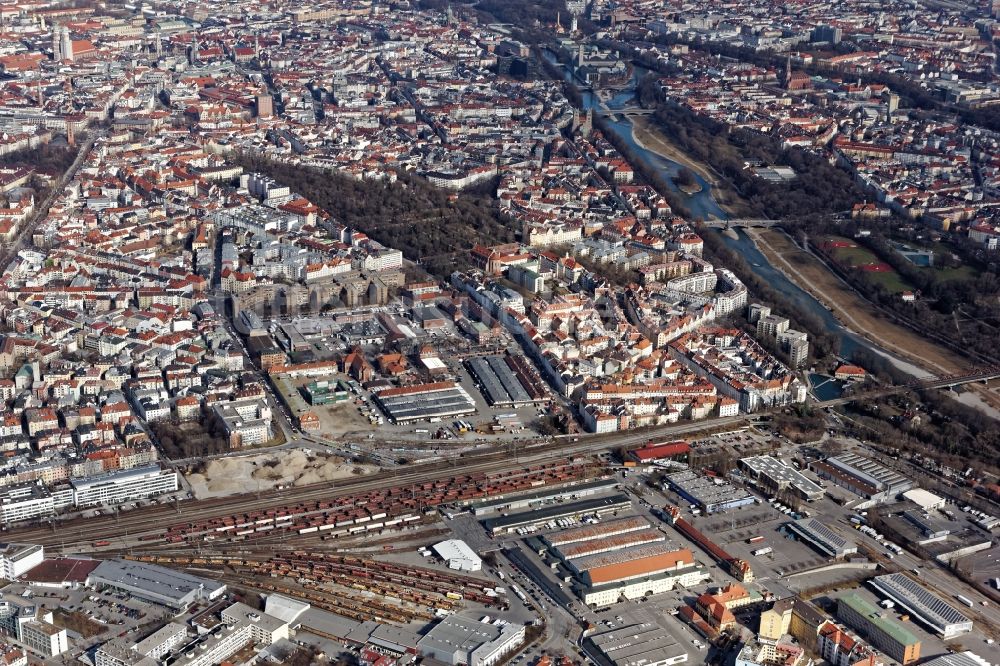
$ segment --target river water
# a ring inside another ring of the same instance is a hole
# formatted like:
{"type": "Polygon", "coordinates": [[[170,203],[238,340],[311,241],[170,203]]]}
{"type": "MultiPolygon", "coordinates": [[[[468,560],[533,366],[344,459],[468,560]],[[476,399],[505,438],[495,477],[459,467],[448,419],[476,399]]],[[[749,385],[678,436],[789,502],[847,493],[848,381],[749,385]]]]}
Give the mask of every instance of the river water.
{"type": "MultiPolygon", "coordinates": [[[[929,373],[892,355],[860,336],[846,329],[823,304],[791,281],[779,270],[773,266],[742,229],[736,228],[736,237],[713,229],[706,232],[719,235],[726,245],[745,258],[755,273],[799,308],[819,318],[827,328],[838,336],[841,356],[849,360],[854,351],[860,348],[868,349],[885,358],[902,371],[918,377],[928,377],[929,373]]],[[[671,188],[682,197],[694,217],[728,219],[726,212],[721,208],[712,195],[712,185],[695,172],[694,176],[703,189],[690,196],[677,189],[672,180],[681,165],[639,145],[633,135],[631,119],[624,115],[608,119],[611,131],[631,148],[642,162],[660,171],[671,188]]],[[[604,110],[615,111],[635,104],[634,96],[636,84],[651,70],[636,65],[630,84],[617,92],[602,105],[601,99],[588,89],[584,89],[568,70],[560,64],[553,53],[545,51],[544,56],[562,71],[566,81],[576,84],[581,95],[584,109],[593,109],[595,113],[604,110]]],[[[824,399],[833,397],[834,385],[823,386],[824,399]]],[[[816,375],[813,385],[824,380],[816,375]]]]}

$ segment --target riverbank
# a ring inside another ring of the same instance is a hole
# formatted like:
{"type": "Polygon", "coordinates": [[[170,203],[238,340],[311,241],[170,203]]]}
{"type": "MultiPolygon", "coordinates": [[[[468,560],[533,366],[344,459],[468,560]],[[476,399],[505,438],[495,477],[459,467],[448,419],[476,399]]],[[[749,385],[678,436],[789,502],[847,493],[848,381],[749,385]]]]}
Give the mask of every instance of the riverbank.
{"type": "Polygon", "coordinates": [[[638,116],[630,116],[633,139],[637,145],[665,159],[669,160],[689,169],[710,184],[719,207],[732,217],[743,217],[745,205],[722,178],[706,164],[696,161],[674,144],[646,117],[638,116]],[[721,197],[736,198],[735,202],[722,201],[721,197]]]}
{"type": "MultiPolygon", "coordinates": [[[[790,280],[826,306],[841,324],[892,354],[891,361],[906,372],[920,378],[936,375],[956,374],[967,370],[970,361],[905,328],[890,321],[814,256],[798,247],[786,233],[776,230],[747,230],[747,234],[772,265],[790,280]]],[[[1000,397],[994,388],[976,384],[968,386],[962,394],[954,397],[957,401],[974,408],[994,418],[1000,418],[1000,397]]]]}
{"type": "Polygon", "coordinates": [[[850,288],[813,256],[800,248],[782,231],[750,229],[747,233],[767,259],[790,280],[825,305],[844,326],[911,364],[924,376],[957,373],[966,367],[968,363],[911,331],[888,320],[873,306],[850,288]]]}

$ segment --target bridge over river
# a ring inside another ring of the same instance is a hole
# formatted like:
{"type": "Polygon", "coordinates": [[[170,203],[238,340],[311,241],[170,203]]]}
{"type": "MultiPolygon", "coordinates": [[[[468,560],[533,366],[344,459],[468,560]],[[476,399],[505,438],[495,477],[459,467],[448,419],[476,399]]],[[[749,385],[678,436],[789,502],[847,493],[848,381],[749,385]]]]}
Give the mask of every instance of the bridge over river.
{"type": "Polygon", "coordinates": [[[979,382],[986,383],[991,380],[1000,378],[1000,365],[989,365],[975,368],[963,373],[917,380],[903,384],[882,388],[878,388],[851,395],[815,403],[818,407],[827,407],[840,405],[857,400],[872,399],[898,393],[907,389],[913,389],[917,390],[951,388],[962,385],[979,382]]]}

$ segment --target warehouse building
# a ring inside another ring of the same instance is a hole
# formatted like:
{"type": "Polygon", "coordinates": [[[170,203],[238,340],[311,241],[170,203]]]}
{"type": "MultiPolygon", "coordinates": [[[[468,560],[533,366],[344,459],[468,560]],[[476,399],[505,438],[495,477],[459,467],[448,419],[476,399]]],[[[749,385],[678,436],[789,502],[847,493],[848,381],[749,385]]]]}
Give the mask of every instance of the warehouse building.
{"type": "Polygon", "coordinates": [[[522,528],[536,528],[548,522],[568,518],[576,519],[585,515],[594,515],[598,516],[627,509],[632,506],[630,498],[626,495],[619,493],[614,495],[543,507],[538,509],[482,520],[482,525],[493,536],[507,534],[522,528]]]}
{"type": "Polygon", "coordinates": [[[696,585],[710,578],[708,571],[697,565],[689,549],[677,549],[665,543],[652,543],[646,545],[593,555],[568,561],[566,566],[576,573],[580,582],[579,593],[585,604],[592,606],[606,606],[618,602],[621,598],[634,599],[671,590],[678,586],[689,587],[696,585]]]}
{"type": "Polygon", "coordinates": [[[482,560],[471,547],[462,540],[450,539],[431,546],[435,553],[452,569],[469,572],[480,571],[482,567],[482,560]]]}
{"type": "Polygon", "coordinates": [[[920,658],[921,641],[900,624],[884,616],[881,610],[856,594],[851,593],[838,600],[837,613],[838,619],[857,631],[875,647],[905,666],[920,658]]]}
{"type": "Polygon", "coordinates": [[[552,550],[560,559],[567,560],[599,554],[636,546],[666,541],[665,535],[657,529],[649,529],[634,531],[581,541],[562,545],[552,550]]]}
{"type": "Polygon", "coordinates": [[[226,585],[215,581],[195,576],[156,565],[126,560],[106,560],[90,573],[87,582],[88,587],[113,589],[143,600],[178,610],[185,610],[194,603],[201,601],[212,601],[222,596],[226,590],[226,585]]]}
{"type": "Polygon", "coordinates": [[[705,513],[717,513],[736,508],[751,505],[756,501],[754,496],[746,491],[735,487],[720,477],[710,477],[700,476],[689,470],[667,475],[667,482],[672,489],[690,502],[697,504],[705,513]]]}
{"type": "Polygon", "coordinates": [[[893,507],[893,514],[883,511],[882,518],[883,525],[892,532],[895,541],[900,544],[907,543],[918,546],[922,556],[944,563],[993,547],[991,535],[963,522],[950,521],[938,517],[931,513],[926,513],[907,502],[893,507]]]}
{"type": "Polygon", "coordinates": [[[824,489],[806,477],[802,473],[780,460],[770,456],[763,455],[740,459],[738,464],[740,469],[751,479],[758,488],[770,494],[776,494],[783,491],[790,491],[802,500],[813,501],[821,499],[824,495],[824,489]]]}
{"type": "Polygon", "coordinates": [[[819,551],[836,559],[840,559],[850,554],[857,553],[858,549],[856,543],[844,537],[829,527],[823,522],[815,518],[803,518],[786,524],[791,531],[819,551]]]}
{"type": "Polygon", "coordinates": [[[477,516],[484,516],[496,513],[537,507],[556,502],[560,502],[569,499],[573,500],[614,491],[619,485],[615,479],[601,479],[567,486],[550,488],[494,498],[477,503],[472,506],[473,513],[477,516]]]}
{"type": "Polygon", "coordinates": [[[587,641],[613,666],[667,666],[686,662],[688,658],[687,650],[671,635],[658,625],[651,623],[632,624],[588,636],[587,641]]]}
{"type": "Polygon", "coordinates": [[[502,356],[496,355],[492,355],[484,357],[470,357],[466,362],[467,367],[477,382],[480,389],[491,406],[520,406],[534,403],[538,398],[533,397],[502,356]]]}
{"type": "Polygon", "coordinates": [[[687,463],[689,459],[691,448],[689,443],[682,441],[664,443],[648,443],[642,447],[628,451],[628,457],[632,460],[639,463],[653,463],[663,461],[668,461],[680,463],[687,463]]]}
{"type": "Polygon", "coordinates": [[[970,651],[949,653],[944,654],[924,663],[923,666],[992,666],[989,661],[970,651]]]}
{"type": "Polygon", "coordinates": [[[375,395],[375,400],[390,419],[397,423],[408,423],[416,421],[464,415],[474,413],[476,409],[473,399],[461,386],[453,382],[437,382],[383,390],[375,395]]]}
{"type": "Polygon", "coordinates": [[[818,476],[846,489],[864,498],[869,501],[856,505],[856,508],[863,508],[891,500],[913,486],[912,481],[898,473],[868,458],[852,453],[848,453],[809,463],[810,467],[818,476]]]}
{"type": "Polygon", "coordinates": [[[417,642],[418,652],[423,656],[453,666],[461,664],[468,666],[491,666],[513,651],[524,641],[525,629],[523,624],[499,623],[485,623],[452,615],[448,615],[417,642]]]}
{"type": "Polygon", "coordinates": [[[923,489],[917,488],[913,488],[902,493],[903,498],[918,505],[923,511],[927,512],[938,509],[943,509],[945,506],[945,499],[923,489]]]}
{"type": "Polygon", "coordinates": [[[945,640],[970,632],[973,628],[973,622],[958,610],[901,572],[876,577],[870,582],[876,590],[894,602],[898,606],[907,610],[912,616],[945,640]]]}
{"type": "Polygon", "coordinates": [[[542,539],[552,548],[558,548],[583,541],[586,541],[649,529],[650,525],[649,521],[640,516],[630,516],[625,518],[617,519],[560,531],[546,536],[542,539]]]}

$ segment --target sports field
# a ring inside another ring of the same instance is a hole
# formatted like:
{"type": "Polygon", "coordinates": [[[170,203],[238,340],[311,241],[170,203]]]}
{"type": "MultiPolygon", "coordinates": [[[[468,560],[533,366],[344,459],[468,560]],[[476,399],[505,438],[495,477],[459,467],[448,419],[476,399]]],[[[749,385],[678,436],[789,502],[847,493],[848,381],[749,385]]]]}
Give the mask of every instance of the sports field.
{"type": "Polygon", "coordinates": [[[820,243],[820,247],[839,264],[847,270],[858,270],[866,272],[870,280],[880,285],[888,291],[895,293],[913,290],[892,267],[881,261],[869,250],[846,238],[835,236],[831,236],[823,239],[820,243]]]}

